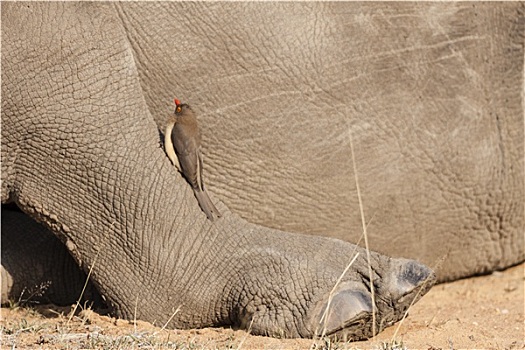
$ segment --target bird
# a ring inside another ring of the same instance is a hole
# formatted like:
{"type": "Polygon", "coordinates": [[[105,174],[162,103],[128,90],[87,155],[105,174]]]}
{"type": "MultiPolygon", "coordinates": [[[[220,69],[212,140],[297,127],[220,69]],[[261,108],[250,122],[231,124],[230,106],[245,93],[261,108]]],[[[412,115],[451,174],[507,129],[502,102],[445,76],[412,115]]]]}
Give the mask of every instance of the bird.
{"type": "Polygon", "coordinates": [[[207,218],[213,222],[215,217],[220,218],[221,214],[211,200],[207,192],[202,179],[203,161],[202,155],[200,150],[201,140],[201,135],[198,126],[196,115],[188,104],[180,102],[176,97],[174,100],[176,107],[173,115],[169,116],[166,126],[164,136],[164,142],[165,150],[169,158],[175,167],[180,171],[191,186],[201,209],[206,214],[207,218]]]}

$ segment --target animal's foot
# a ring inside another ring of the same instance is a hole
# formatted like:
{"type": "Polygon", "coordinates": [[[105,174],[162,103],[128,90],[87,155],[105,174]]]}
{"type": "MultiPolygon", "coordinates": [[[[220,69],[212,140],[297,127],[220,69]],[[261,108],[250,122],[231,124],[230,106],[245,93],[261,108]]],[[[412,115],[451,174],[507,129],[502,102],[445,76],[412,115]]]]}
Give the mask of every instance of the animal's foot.
{"type": "Polygon", "coordinates": [[[392,259],[390,267],[385,274],[377,274],[381,277],[374,280],[375,290],[373,301],[369,280],[353,281],[342,282],[322,298],[313,309],[310,324],[310,328],[314,337],[330,336],[332,338],[345,341],[365,339],[369,338],[403,318],[407,309],[430,289],[435,282],[436,277],[433,271],[424,265],[412,260],[400,259],[392,259]],[[375,301],[376,308],[373,307],[375,301]]]}

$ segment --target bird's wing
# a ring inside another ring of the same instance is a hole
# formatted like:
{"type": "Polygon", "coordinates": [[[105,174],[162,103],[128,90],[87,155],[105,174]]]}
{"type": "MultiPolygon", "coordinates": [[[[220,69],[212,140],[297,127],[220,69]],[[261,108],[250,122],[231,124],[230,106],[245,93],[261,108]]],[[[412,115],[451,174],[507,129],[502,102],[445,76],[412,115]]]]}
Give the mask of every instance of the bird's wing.
{"type": "Polygon", "coordinates": [[[197,188],[202,190],[201,172],[200,151],[200,146],[197,139],[188,135],[186,135],[177,128],[174,128],[172,134],[171,140],[173,144],[184,175],[193,188],[197,188]]]}

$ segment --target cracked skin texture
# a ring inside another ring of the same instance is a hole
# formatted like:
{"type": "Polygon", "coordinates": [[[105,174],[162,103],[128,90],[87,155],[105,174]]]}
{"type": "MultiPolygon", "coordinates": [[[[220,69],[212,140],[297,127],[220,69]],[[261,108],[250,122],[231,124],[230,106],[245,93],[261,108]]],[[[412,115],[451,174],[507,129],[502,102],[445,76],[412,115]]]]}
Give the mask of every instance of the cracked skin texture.
{"type": "Polygon", "coordinates": [[[353,138],[365,213],[369,221],[370,247],[389,256],[414,258],[436,268],[439,281],[447,281],[501,269],[523,261],[524,199],[523,75],[524,5],[515,3],[371,4],[364,3],[266,4],[194,4],[134,6],[116,7],[131,43],[147,105],[159,126],[171,109],[171,95],[175,90],[180,99],[191,102],[201,121],[206,176],[210,189],[230,208],[249,221],[282,230],[328,236],[356,243],[362,231],[350,153],[349,132],[353,138]],[[161,14],[175,12],[176,21],[161,14]]]}
{"type": "MultiPolygon", "coordinates": [[[[13,201],[28,215],[41,222],[63,242],[84,271],[93,265],[93,282],[117,316],[132,318],[136,307],[137,318],[164,322],[181,306],[172,324],[176,327],[201,327],[211,325],[245,325],[253,318],[252,330],[259,334],[309,337],[318,333],[319,320],[330,291],[354,252],[354,245],[333,239],[289,233],[254,225],[248,221],[287,230],[330,235],[352,241],[360,232],[349,157],[348,130],[353,134],[367,212],[374,216],[369,228],[375,248],[391,255],[415,258],[430,264],[446,255],[439,274],[445,280],[503,267],[523,260],[519,230],[523,225],[523,163],[523,128],[518,128],[520,70],[522,22],[516,20],[523,8],[518,4],[388,5],[378,19],[371,4],[231,4],[165,3],[143,4],[2,4],[2,203],[13,201]],[[225,202],[219,208],[225,217],[213,226],[205,220],[185,182],[173,170],[161,147],[159,136],[174,92],[197,107],[204,137],[205,170],[211,193],[225,202]],[[493,44],[492,50],[480,56],[477,45],[493,44]]],[[[378,329],[399,319],[426,276],[433,280],[432,271],[417,262],[373,253],[372,269],[377,290],[378,329]]],[[[360,254],[335,295],[339,310],[328,319],[328,333],[357,339],[371,336],[369,273],[361,247],[360,254]]]]}

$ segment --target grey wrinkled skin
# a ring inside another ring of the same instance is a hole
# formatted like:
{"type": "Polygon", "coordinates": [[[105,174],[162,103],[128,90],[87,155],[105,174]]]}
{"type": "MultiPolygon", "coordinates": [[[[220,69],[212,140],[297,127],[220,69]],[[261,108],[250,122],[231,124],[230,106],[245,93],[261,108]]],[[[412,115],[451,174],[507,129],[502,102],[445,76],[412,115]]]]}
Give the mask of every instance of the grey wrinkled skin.
{"type": "Polygon", "coordinates": [[[502,269],[524,260],[524,199],[523,48],[525,28],[524,3],[392,3],[351,3],[275,4],[228,4],[128,5],[116,9],[130,39],[146,103],[159,126],[172,108],[173,95],[191,104],[200,117],[206,177],[211,193],[248,221],[287,231],[316,234],[357,242],[362,231],[350,153],[349,132],[353,137],[357,166],[372,249],[391,256],[413,258],[436,268],[439,280],[446,281],[502,269]]]}
{"type": "MultiPolygon", "coordinates": [[[[483,272],[523,261],[523,126],[520,117],[523,56],[522,4],[424,4],[292,3],[105,3],[2,3],[2,203],[13,201],[29,216],[45,224],[64,244],[75,261],[85,272],[93,265],[92,282],[118,317],[137,318],[165,323],[180,306],[170,326],[182,328],[225,325],[252,326],[253,333],[293,337],[319,335],[320,321],[334,284],[354,254],[354,245],[334,239],[283,232],[278,229],[327,235],[355,241],[361,232],[347,136],[352,133],[366,213],[373,219],[369,226],[370,240],[375,249],[394,255],[414,258],[432,265],[445,256],[439,272],[442,281],[483,272]],[[211,225],[196,204],[190,189],[164,154],[159,136],[175,95],[191,104],[199,114],[208,187],[213,197],[223,200],[221,219],[211,225]]],[[[373,252],[378,330],[400,319],[421,285],[423,295],[436,279],[431,270],[414,260],[394,259],[373,252]]],[[[359,256],[331,297],[333,308],[323,326],[329,334],[357,339],[372,335],[369,275],[364,251],[358,247],[359,256]]]]}

